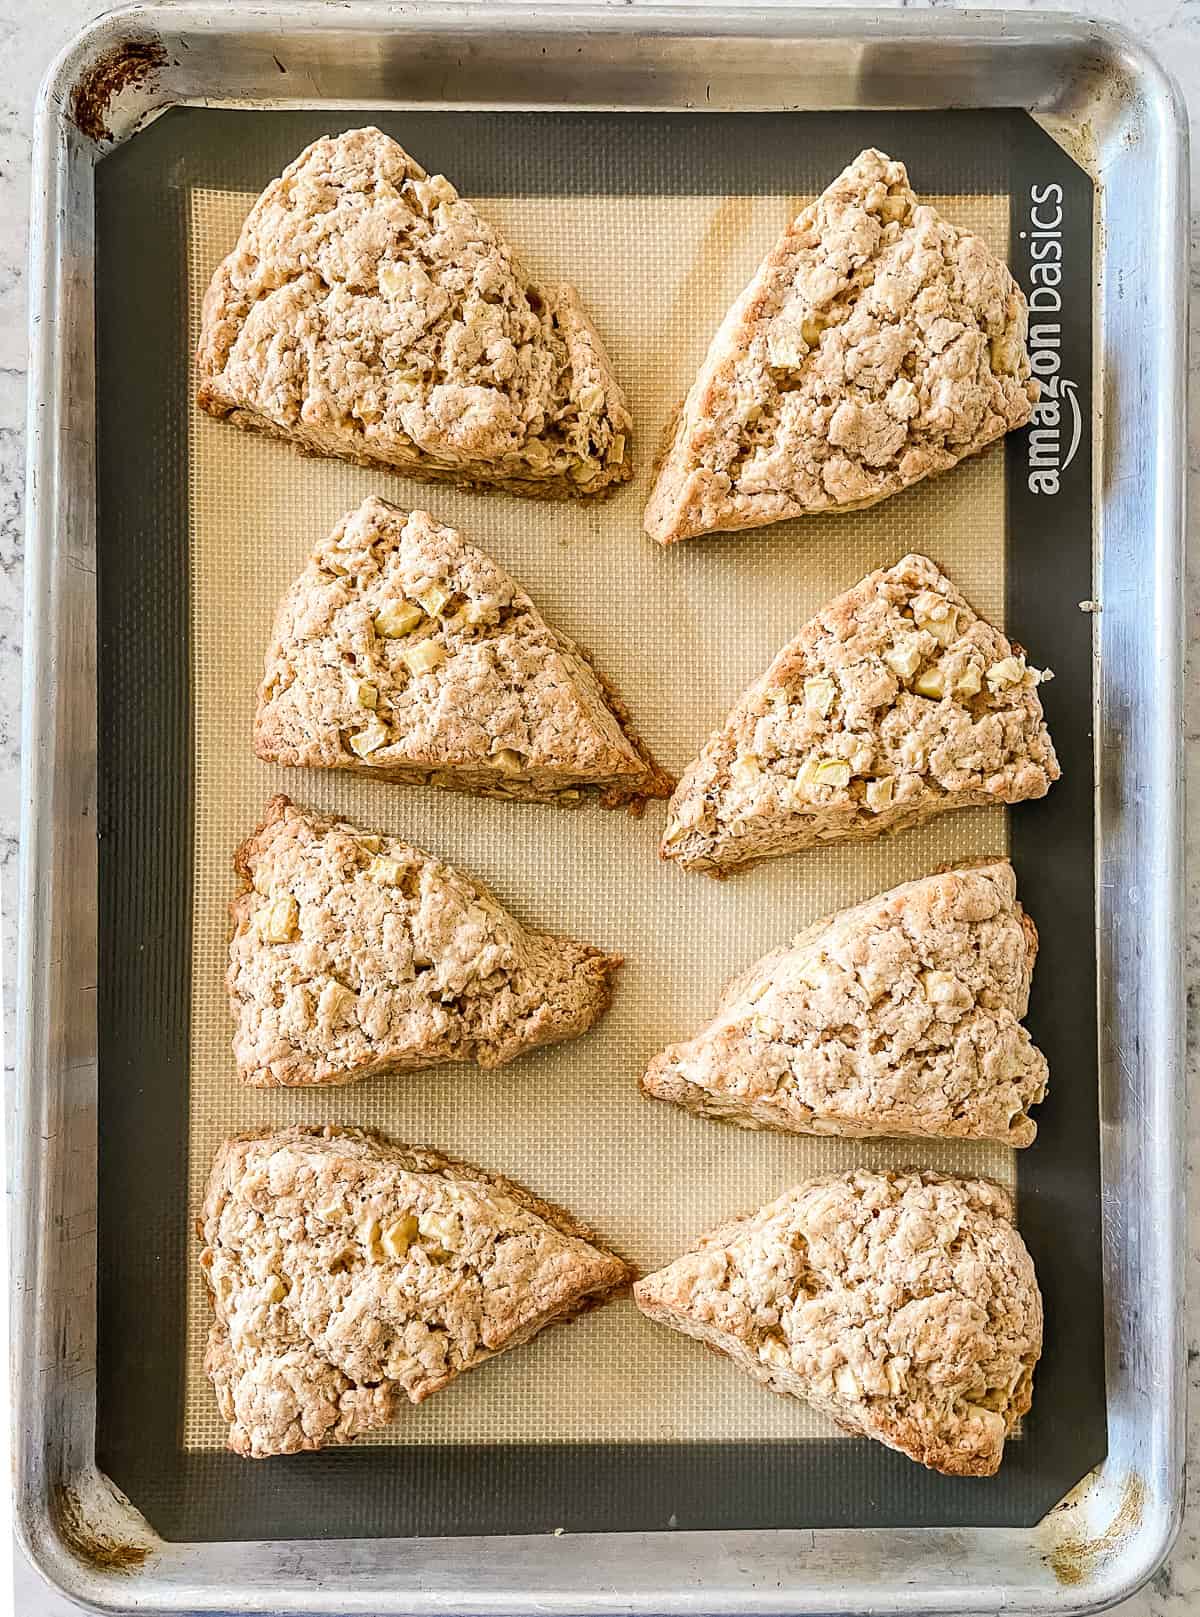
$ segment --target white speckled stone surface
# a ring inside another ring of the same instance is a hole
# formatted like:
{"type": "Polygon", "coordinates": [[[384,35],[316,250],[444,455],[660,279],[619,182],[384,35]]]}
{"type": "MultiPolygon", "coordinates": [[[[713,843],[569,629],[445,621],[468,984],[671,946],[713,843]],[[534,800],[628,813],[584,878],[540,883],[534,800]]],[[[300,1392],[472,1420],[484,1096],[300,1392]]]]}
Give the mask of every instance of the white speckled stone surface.
{"type": "MultiPolygon", "coordinates": [[[[11,926],[16,890],[20,680],[21,580],[26,342],[26,228],[33,93],[50,59],[84,21],[109,7],[100,0],[0,0],[0,911],[3,915],[4,1010],[10,1011],[14,947],[11,926]]],[[[1191,1481],[1184,1531],[1170,1560],[1143,1592],[1120,1608],[1124,1617],[1180,1617],[1200,1610],[1200,1398],[1200,1204],[1192,1197],[1189,1273],[1188,1352],[1193,1407],[1188,1446],[1191,1481]]],[[[1091,0],[1091,12],[1130,27],[1178,77],[1188,98],[1194,125],[1200,102],[1200,0],[1091,0]]],[[[1189,1071],[1194,1071],[1200,1043],[1200,889],[1196,857],[1200,852],[1200,814],[1189,820],[1187,973],[1189,1016],[1189,1071]]],[[[1191,471],[1200,469],[1200,235],[1200,139],[1193,130],[1192,297],[1192,403],[1189,427],[1191,471]]],[[[19,1559],[11,1607],[0,1589],[0,1611],[11,1610],[23,1617],[65,1617],[76,1609],[47,1589],[19,1559]]],[[[1194,664],[1189,673],[1187,714],[1188,774],[1193,804],[1200,810],[1200,681],[1194,664]]],[[[1200,624],[1200,550],[1188,566],[1188,640],[1200,624]]],[[[1189,1185],[1200,1157],[1200,1115],[1190,1129],[1189,1185]]],[[[1200,519],[1200,480],[1192,479],[1188,512],[1194,528],[1200,519]]],[[[307,0],[316,10],[325,0],[307,0]]]]}

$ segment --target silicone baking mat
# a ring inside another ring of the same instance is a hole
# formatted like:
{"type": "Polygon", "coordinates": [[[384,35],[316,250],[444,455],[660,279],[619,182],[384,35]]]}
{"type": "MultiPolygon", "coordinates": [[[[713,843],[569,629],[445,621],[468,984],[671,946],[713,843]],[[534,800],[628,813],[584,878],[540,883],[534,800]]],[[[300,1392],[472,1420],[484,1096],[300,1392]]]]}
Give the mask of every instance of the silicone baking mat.
{"type": "MultiPolygon", "coordinates": [[[[187,594],[188,847],[179,875],[189,941],[183,1130],[187,1205],[194,1212],[218,1141],[241,1128],[299,1121],[362,1124],[497,1168],[575,1211],[645,1271],[671,1259],[711,1224],[825,1168],[908,1163],[1017,1181],[1013,1152],[977,1142],[849,1141],[742,1133],[642,1099],[635,1080],[650,1054],[705,1021],[726,978],[815,917],[955,860],[1009,851],[1010,816],[998,808],[949,815],[899,837],[778,860],[721,884],[659,864],[663,804],[639,820],[589,807],[575,813],[370,782],[343,772],[285,770],[256,761],[249,744],[254,694],[276,605],[317,539],[368,493],[432,510],[493,556],[525,585],[549,621],[585,646],[621,692],[657,758],[679,772],[745,685],[824,600],[912,549],[931,555],[987,618],[1009,620],[1011,471],[1003,445],[874,509],[661,549],[641,536],[640,516],[662,427],[690,381],[721,316],[785,221],[872,136],[805,141],[802,161],[753,165],[737,190],[726,159],[690,160],[668,119],[608,120],[612,163],[646,182],[586,190],[524,126],[509,145],[503,185],[479,186],[439,137],[435,114],[380,119],[431,171],[443,168],[504,232],[536,278],[573,280],[602,334],[631,403],[636,433],[634,482],[602,505],[561,505],[424,485],[298,454],[215,421],[195,409],[190,371],[174,406],[186,471],[181,583],[187,594]],[[224,979],[233,852],[275,791],[428,847],[483,879],[523,921],[620,951],[626,959],[612,1010],[590,1034],[486,1075],[464,1066],[305,1092],[243,1090],[234,1076],[224,979]]],[[[829,1470],[829,1454],[864,1455],[863,1478],[883,1463],[910,1495],[921,1474],[838,1431],[804,1406],[773,1397],[692,1342],[652,1325],[624,1300],[493,1362],[348,1451],[254,1468],[220,1453],[225,1436],[201,1363],[209,1316],[192,1229],[183,1252],[181,1361],[174,1441],[192,1465],[271,1472],[281,1483],[341,1464],[347,1485],[377,1451],[403,1447],[412,1463],[506,1453],[723,1454],[722,1465],[768,1452],[829,1470]]],[[[258,187],[281,167],[261,116],[245,124],[253,151],[178,176],[171,200],[187,266],[177,324],[185,357],[193,347],[208,277],[233,243],[258,187]]],[[[923,164],[896,138],[918,190],[949,218],[1010,254],[1011,194],[963,154],[923,164]]],[[[484,1525],[456,1481],[424,1531],[484,1525]]],[[[313,125],[285,159],[318,131],[372,120],[338,115],[313,125]]],[[[1033,659],[1058,665],[1056,648],[1028,636],[1033,659]]],[[[1020,893],[1045,932],[1038,891],[1020,893]]],[[[1009,1475],[1028,1439],[1010,1445],[1009,1475]]]]}

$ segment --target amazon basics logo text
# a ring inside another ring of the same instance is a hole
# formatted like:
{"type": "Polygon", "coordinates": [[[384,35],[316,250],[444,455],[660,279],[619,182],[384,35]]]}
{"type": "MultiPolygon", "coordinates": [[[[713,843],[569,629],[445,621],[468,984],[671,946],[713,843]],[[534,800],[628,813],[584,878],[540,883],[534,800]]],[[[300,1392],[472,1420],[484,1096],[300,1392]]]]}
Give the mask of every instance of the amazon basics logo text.
{"type": "Polygon", "coordinates": [[[1032,368],[1042,387],[1031,417],[1028,439],[1028,488],[1032,494],[1053,495],[1059,492],[1062,474],[1070,466],[1081,444],[1082,420],[1076,382],[1061,375],[1061,321],[1063,266],[1063,188],[1056,183],[1030,187],[1029,228],[1019,235],[1030,243],[1029,344],[1032,368]]]}

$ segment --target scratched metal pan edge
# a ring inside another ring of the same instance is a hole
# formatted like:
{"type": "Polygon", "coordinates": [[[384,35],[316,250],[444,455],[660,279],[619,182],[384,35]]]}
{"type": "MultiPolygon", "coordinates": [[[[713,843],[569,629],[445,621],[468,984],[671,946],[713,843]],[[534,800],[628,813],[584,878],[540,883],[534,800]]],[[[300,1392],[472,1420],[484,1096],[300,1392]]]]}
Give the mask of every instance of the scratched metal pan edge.
{"type": "Polygon", "coordinates": [[[351,8],[139,6],[98,19],[65,50],[44,81],[37,114],[32,235],[21,876],[13,1190],[16,1499],[19,1534],[35,1565],[71,1598],[100,1610],[402,1613],[605,1612],[1091,1611],[1131,1594],[1162,1562],[1179,1527],[1183,1463],[1182,1255],[1183,1251],[1181,608],[1187,185],[1186,120],[1178,92],[1136,40],[1107,26],[1059,15],[663,9],[539,13],[523,5],[402,8],[368,2],[351,8]],[[546,108],[914,108],[1026,106],[1090,161],[1098,199],[1095,470],[1101,492],[1095,541],[1096,773],[1101,1109],[1109,1458],[1035,1529],[789,1531],[598,1536],[189,1544],[162,1541],[95,1468],[96,846],[96,657],[92,194],[94,160],[171,104],[206,102],[243,106],[404,105],[546,108]]]}

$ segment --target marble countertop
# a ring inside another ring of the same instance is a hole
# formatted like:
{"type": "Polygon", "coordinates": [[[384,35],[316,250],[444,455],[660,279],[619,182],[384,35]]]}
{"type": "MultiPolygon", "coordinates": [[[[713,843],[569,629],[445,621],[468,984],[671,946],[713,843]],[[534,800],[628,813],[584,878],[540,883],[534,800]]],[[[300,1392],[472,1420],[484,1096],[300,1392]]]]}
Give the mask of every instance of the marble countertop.
{"type": "MultiPolygon", "coordinates": [[[[11,922],[15,909],[18,793],[26,325],[27,212],[33,95],[48,61],[85,21],[110,7],[101,0],[0,0],[0,305],[0,915],[3,923],[4,1010],[9,1011],[15,953],[11,922]]],[[[1190,1480],[1186,1521],[1174,1554],[1143,1591],[1120,1608],[1124,1617],[1179,1617],[1200,1609],[1200,1396],[1200,1200],[1191,1195],[1187,1334],[1192,1400],[1188,1448],[1190,1480]]],[[[1188,98],[1194,127],[1200,105],[1200,0],[1091,0],[1075,8],[1130,26],[1178,78],[1188,98]]],[[[1194,1069],[1200,1042],[1200,866],[1200,677],[1193,663],[1188,680],[1187,725],[1189,794],[1194,807],[1188,830],[1188,913],[1187,958],[1189,1069],[1194,1069]]],[[[1200,467],[1200,139],[1192,129],[1192,396],[1189,426],[1191,472],[1200,467]]],[[[75,1609],[49,1591],[19,1557],[14,1609],[24,1617],[64,1617],[75,1609]]],[[[1200,618],[1200,551],[1197,547],[1188,570],[1188,634],[1192,640],[1200,618]]],[[[1189,1133],[1189,1187],[1200,1159],[1200,1116],[1195,1115],[1189,1133]]],[[[1188,515],[1194,528],[1200,515],[1200,479],[1192,476],[1188,515]]],[[[1036,5],[1027,9],[1064,10],[1072,7],[1036,5]]]]}

